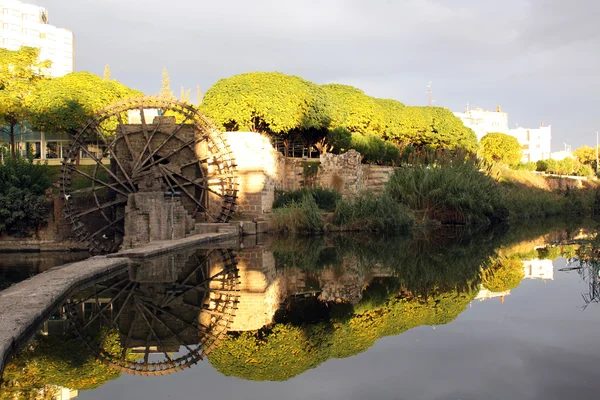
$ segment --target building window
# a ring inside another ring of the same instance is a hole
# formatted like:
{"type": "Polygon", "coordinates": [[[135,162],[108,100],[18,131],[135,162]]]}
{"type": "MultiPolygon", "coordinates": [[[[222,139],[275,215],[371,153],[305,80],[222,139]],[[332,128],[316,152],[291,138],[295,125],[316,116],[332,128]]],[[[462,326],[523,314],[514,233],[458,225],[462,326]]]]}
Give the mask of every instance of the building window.
{"type": "Polygon", "coordinates": [[[25,148],[22,153],[22,155],[27,157],[29,158],[40,159],[41,157],[41,141],[37,141],[33,142],[25,142],[25,148]]]}
{"type": "Polygon", "coordinates": [[[62,157],[61,153],[62,147],[60,142],[47,142],[46,145],[46,158],[49,159],[53,159],[60,158],[62,157]]]}

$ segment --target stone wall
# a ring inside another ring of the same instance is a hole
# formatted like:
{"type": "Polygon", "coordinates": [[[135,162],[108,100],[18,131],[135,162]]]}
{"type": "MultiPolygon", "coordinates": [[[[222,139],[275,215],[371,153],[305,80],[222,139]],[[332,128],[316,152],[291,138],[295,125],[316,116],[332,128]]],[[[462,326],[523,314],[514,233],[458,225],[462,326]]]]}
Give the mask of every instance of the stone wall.
{"type": "Polygon", "coordinates": [[[178,239],[184,238],[195,226],[193,218],[188,213],[179,200],[165,200],[163,192],[140,192],[131,194],[130,193],[127,205],[125,209],[125,235],[123,241],[123,249],[127,249],[134,248],[152,241],[178,239]]]}
{"type": "Polygon", "coordinates": [[[268,138],[256,132],[225,132],[225,136],[237,165],[238,185],[237,218],[251,219],[272,211],[272,204],[275,198],[275,190],[294,190],[306,187],[319,187],[335,189],[345,195],[352,195],[362,190],[381,191],[394,167],[367,165],[361,164],[361,155],[354,150],[338,155],[328,153],[321,155],[319,159],[287,158],[273,148],[268,138]]]}

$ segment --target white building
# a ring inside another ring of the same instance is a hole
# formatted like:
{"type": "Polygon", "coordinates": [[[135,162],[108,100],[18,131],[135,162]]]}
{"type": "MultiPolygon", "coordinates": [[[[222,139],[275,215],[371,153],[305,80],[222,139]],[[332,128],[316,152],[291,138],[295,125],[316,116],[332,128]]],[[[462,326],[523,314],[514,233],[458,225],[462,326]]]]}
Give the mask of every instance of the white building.
{"type": "Polygon", "coordinates": [[[52,60],[52,65],[48,72],[52,77],[59,77],[74,71],[74,36],[70,30],[56,27],[48,23],[48,13],[45,8],[23,3],[17,0],[0,0],[0,47],[6,48],[10,50],[17,50],[23,46],[35,47],[40,49],[40,60],[52,60]]]}
{"type": "Polygon", "coordinates": [[[501,107],[499,105],[496,111],[490,111],[479,108],[471,109],[467,105],[464,112],[456,112],[453,114],[460,119],[466,127],[471,128],[476,133],[478,141],[479,140],[488,133],[492,132],[509,133],[508,121],[508,117],[507,113],[501,111],[501,107]]]}
{"type": "Polygon", "coordinates": [[[554,272],[553,261],[547,259],[543,260],[537,259],[531,260],[524,260],[523,262],[525,279],[531,279],[554,280],[554,272]]]}
{"type": "Polygon", "coordinates": [[[517,138],[522,147],[523,153],[522,162],[535,162],[542,160],[549,159],[551,155],[551,126],[543,126],[543,125],[535,129],[521,128],[510,129],[509,134],[517,138]]]}

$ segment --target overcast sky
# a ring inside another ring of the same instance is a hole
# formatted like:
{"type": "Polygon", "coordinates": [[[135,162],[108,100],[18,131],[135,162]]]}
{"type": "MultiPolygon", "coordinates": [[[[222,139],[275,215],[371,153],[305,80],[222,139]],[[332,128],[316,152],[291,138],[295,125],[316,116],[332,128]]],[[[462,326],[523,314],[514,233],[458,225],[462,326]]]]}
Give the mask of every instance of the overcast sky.
{"type": "Polygon", "coordinates": [[[593,0],[301,0],[23,0],[49,8],[50,24],[73,30],[76,38],[76,69],[102,74],[105,65],[109,64],[115,79],[150,94],[159,92],[162,68],[168,68],[173,91],[178,95],[181,87],[191,88],[194,99],[197,85],[204,91],[221,78],[248,71],[279,71],[300,76],[317,83],[337,82],[357,86],[372,96],[393,98],[411,105],[427,105],[426,85],[432,80],[435,104],[461,112],[467,104],[493,110],[498,104],[508,113],[510,126],[538,127],[542,122],[553,127],[553,150],[563,149],[566,141],[574,149],[584,144],[595,144],[595,129],[600,129],[600,77],[600,29],[597,25],[600,3],[593,0]]]}

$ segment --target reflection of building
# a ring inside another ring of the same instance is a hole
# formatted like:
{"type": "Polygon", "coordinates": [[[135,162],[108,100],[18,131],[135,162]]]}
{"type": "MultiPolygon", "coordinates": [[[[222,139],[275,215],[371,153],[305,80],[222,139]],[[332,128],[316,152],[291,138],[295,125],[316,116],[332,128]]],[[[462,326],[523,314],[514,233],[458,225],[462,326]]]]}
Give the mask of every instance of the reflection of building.
{"type": "Polygon", "coordinates": [[[66,388],[62,387],[54,387],[57,391],[55,395],[53,396],[53,400],[67,400],[74,399],[78,397],[78,391],[76,390],[66,388]]]}
{"type": "Polygon", "coordinates": [[[551,154],[551,126],[543,126],[543,125],[536,129],[529,129],[520,127],[515,129],[510,129],[509,134],[517,138],[522,147],[523,154],[522,158],[522,162],[536,162],[540,160],[544,160],[550,158],[551,154]]]}
{"type": "Polygon", "coordinates": [[[48,23],[48,13],[45,8],[29,4],[25,4],[17,0],[0,0],[0,47],[6,48],[10,50],[17,50],[23,46],[35,47],[40,49],[40,60],[50,60],[52,65],[48,72],[52,77],[59,77],[74,71],[74,37],[72,32],[67,29],[58,28],[48,23]]]}
{"type": "Polygon", "coordinates": [[[475,300],[479,300],[481,301],[494,298],[500,298],[501,302],[505,301],[504,300],[504,297],[510,295],[510,290],[509,290],[502,292],[493,292],[486,288],[482,286],[481,286],[480,290],[476,297],[475,296],[475,300]]]}
{"type": "Polygon", "coordinates": [[[525,278],[530,279],[534,279],[553,280],[554,272],[553,264],[552,260],[547,259],[545,260],[536,259],[532,260],[523,260],[524,268],[524,272],[525,278]]]}
{"type": "Polygon", "coordinates": [[[492,132],[509,133],[508,122],[508,117],[507,113],[502,112],[500,106],[498,106],[497,111],[492,111],[484,110],[480,108],[472,109],[467,106],[464,112],[456,112],[453,114],[460,119],[466,127],[471,128],[476,133],[478,141],[479,140],[488,133],[492,132]]]}

